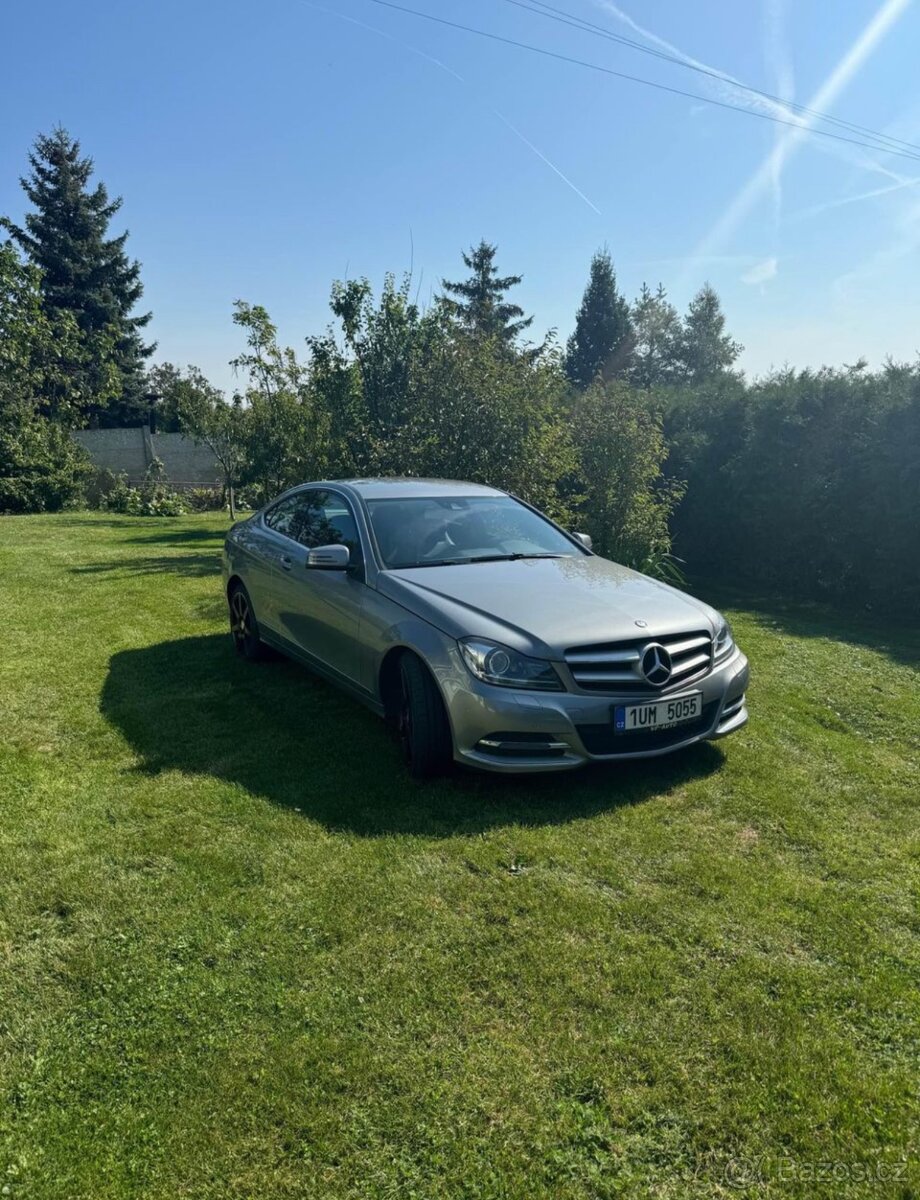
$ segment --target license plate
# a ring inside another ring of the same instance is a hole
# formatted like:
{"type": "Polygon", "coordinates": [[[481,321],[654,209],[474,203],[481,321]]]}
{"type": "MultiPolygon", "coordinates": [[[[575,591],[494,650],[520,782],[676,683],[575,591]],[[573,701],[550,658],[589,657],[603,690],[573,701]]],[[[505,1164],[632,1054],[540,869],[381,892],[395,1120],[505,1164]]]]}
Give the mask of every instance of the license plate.
{"type": "Polygon", "coordinates": [[[614,706],[614,724],[616,733],[647,732],[659,731],[696,720],[700,717],[702,710],[702,694],[698,692],[672,699],[638,705],[614,706]]]}

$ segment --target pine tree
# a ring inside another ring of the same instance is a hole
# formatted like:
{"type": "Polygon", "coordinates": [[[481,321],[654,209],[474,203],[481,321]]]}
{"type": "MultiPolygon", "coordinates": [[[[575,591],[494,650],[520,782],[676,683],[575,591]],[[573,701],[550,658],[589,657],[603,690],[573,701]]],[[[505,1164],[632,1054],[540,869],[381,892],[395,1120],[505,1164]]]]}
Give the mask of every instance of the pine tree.
{"type": "Polygon", "coordinates": [[[680,376],[681,325],[677,310],[669,303],[664,287],[660,284],[654,294],[644,282],[640,294],[631,311],[635,337],[634,356],[629,380],[636,386],[647,389],[674,382],[680,376]]]}
{"type": "Polygon", "coordinates": [[[718,295],[707,282],[690,302],[681,337],[680,356],[683,376],[690,383],[697,384],[729,371],[744,348],[725,333],[725,318],[718,295]]]}
{"type": "Polygon", "coordinates": [[[596,253],[592,259],[589,280],[576,319],[576,327],[567,344],[566,372],[570,380],[579,387],[586,387],[599,375],[606,380],[625,375],[629,369],[633,352],[634,338],[628,301],[618,292],[614,268],[609,252],[605,249],[596,253]]]}
{"type": "Polygon", "coordinates": [[[23,228],[6,221],[7,227],[26,254],[41,271],[42,306],[49,315],[64,310],[73,314],[83,342],[79,361],[72,364],[73,373],[84,378],[80,390],[92,397],[84,414],[91,423],[118,425],[136,420],[143,414],[144,362],[155,347],[143,344],[141,332],[152,314],[131,315],[142,294],[139,262],[129,260],[124,249],[128,234],[107,238],[109,224],[122,205],[120,197],[111,201],[103,183],[90,187],[94,161],[81,155],[80,144],[59,126],[49,135],[39,135],[29,156],[31,174],[20,182],[34,210],[26,215],[23,228]],[[112,391],[113,373],[117,373],[116,400],[108,402],[103,398],[112,391]]]}
{"type": "Polygon", "coordinates": [[[442,285],[447,295],[440,298],[446,313],[463,328],[478,336],[495,338],[509,348],[513,346],[520,335],[531,326],[534,317],[526,317],[520,307],[505,300],[505,293],[522,282],[523,276],[517,275],[498,277],[494,261],[498,248],[483,239],[478,246],[471,248],[470,253],[462,253],[464,264],[472,273],[468,279],[457,282],[442,280],[442,285]]]}

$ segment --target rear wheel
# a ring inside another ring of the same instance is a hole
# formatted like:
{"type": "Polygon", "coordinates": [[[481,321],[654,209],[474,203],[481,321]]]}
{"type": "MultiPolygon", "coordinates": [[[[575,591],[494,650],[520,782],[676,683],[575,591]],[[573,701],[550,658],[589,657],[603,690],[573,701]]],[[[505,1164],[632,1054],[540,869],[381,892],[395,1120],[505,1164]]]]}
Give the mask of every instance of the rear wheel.
{"type": "Polygon", "coordinates": [[[244,586],[238,583],[231,590],[229,596],[230,626],[236,652],[249,661],[257,661],[264,656],[264,646],[260,639],[259,630],[249,595],[244,586]]]}
{"type": "Polygon", "coordinates": [[[451,760],[452,743],[448,720],[442,698],[429,672],[418,658],[411,654],[404,654],[400,662],[400,692],[396,726],[404,759],[411,776],[416,779],[430,778],[445,772],[451,760]]]}

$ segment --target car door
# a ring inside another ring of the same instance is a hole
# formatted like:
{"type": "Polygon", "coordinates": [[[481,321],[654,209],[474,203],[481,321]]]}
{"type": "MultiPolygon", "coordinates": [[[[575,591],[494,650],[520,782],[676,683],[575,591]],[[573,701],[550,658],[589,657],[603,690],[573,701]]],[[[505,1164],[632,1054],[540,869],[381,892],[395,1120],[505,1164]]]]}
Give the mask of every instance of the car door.
{"type": "Polygon", "coordinates": [[[357,684],[359,675],[359,629],[366,590],[364,553],[356,520],[350,504],[344,495],[329,489],[308,489],[295,494],[297,503],[289,530],[289,546],[278,556],[275,588],[275,611],[278,631],[291,646],[311,661],[353,684],[357,684]],[[351,553],[351,566],[345,571],[307,567],[309,549],[330,544],[347,545],[351,553]]]}

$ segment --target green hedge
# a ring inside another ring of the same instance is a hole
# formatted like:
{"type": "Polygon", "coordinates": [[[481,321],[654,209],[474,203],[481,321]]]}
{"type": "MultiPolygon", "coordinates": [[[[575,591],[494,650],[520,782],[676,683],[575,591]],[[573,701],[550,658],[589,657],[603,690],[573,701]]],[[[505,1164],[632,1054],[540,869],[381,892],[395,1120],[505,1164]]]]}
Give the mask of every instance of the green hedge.
{"type": "Polygon", "coordinates": [[[702,573],[777,590],[790,598],[829,599],[848,605],[911,614],[920,610],[920,370],[892,364],[878,373],[855,369],[779,373],[749,387],[731,377],[697,390],[671,394],[665,430],[671,447],[669,471],[688,485],[673,525],[675,549],[695,575],[702,573]]]}

